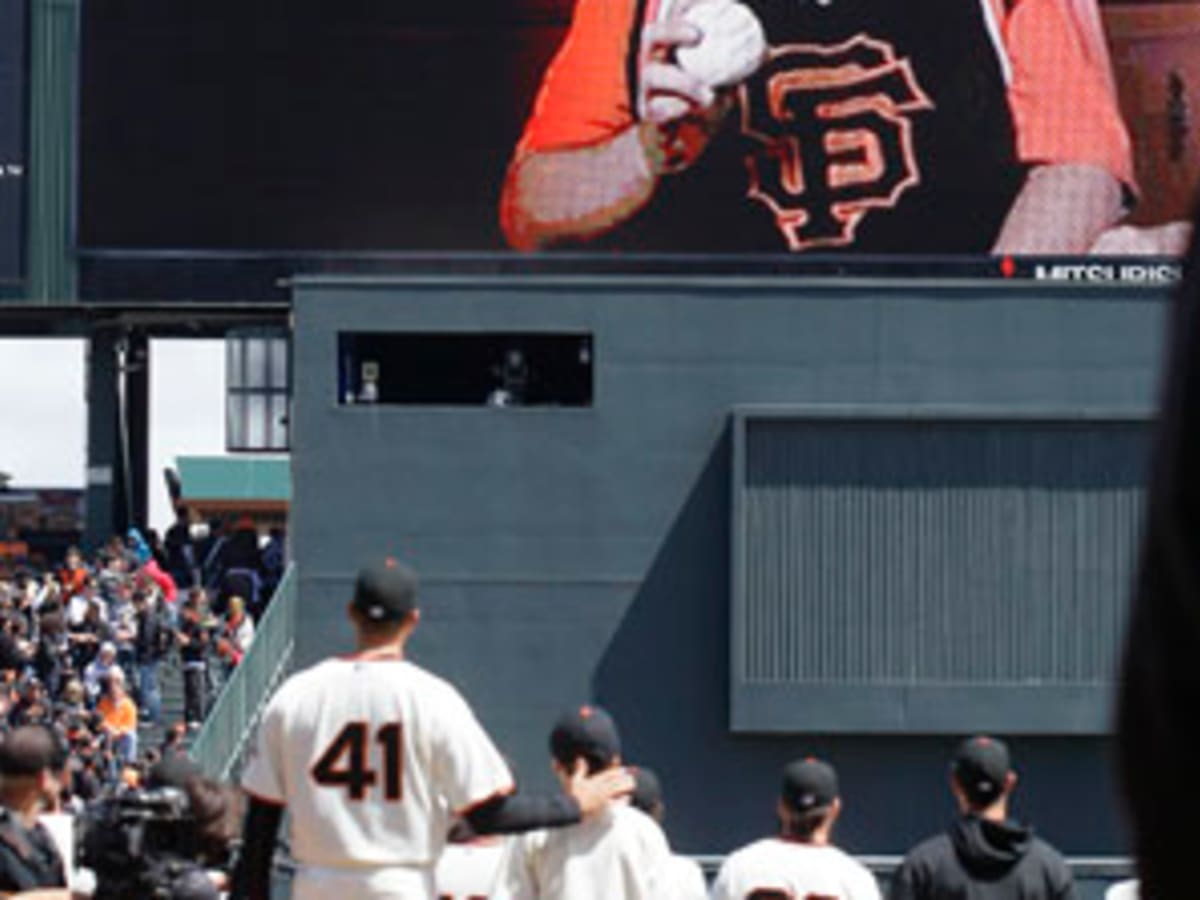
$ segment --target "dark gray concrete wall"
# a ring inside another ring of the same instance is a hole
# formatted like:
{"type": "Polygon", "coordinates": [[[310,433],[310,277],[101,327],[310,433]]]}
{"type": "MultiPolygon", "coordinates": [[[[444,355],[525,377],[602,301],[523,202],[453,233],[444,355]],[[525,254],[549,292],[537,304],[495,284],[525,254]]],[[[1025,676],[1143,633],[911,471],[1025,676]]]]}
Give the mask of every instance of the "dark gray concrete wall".
{"type": "MultiPolygon", "coordinates": [[[[808,751],[830,756],[841,770],[846,807],[840,838],[855,852],[897,853],[950,817],[944,769],[954,735],[734,735],[729,730],[730,410],[745,403],[966,406],[991,411],[1102,409],[1146,417],[1153,405],[1165,302],[1162,294],[1070,287],[745,281],[513,279],[485,281],[329,279],[302,280],[296,285],[293,543],[301,577],[299,655],[306,662],[343,647],[350,637],[342,616],[353,571],[366,558],[392,553],[412,561],[422,573],[425,620],[411,647],[414,658],[458,684],[531,789],[548,787],[544,735],[558,710],[591,699],[610,707],[623,727],[628,758],[661,770],[670,809],[669,832],[687,852],[722,852],[771,828],[777,772],[788,759],[808,751]],[[337,403],[338,331],[521,331],[587,331],[595,335],[595,405],[589,409],[341,407],[337,403]]],[[[1037,735],[1012,740],[1022,781],[1016,810],[1074,855],[1123,852],[1104,738],[1037,735]]]]}

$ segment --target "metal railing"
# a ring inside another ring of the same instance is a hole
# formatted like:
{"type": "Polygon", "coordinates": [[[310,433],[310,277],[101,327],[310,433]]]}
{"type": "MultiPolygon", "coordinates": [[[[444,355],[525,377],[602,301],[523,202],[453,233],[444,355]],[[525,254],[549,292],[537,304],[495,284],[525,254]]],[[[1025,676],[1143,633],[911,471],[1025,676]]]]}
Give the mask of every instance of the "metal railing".
{"type": "Polygon", "coordinates": [[[288,674],[294,649],[297,583],[294,566],[289,566],[278,586],[263,616],[256,624],[255,636],[248,651],[232,673],[191,745],[190,754],[208,776],[222,780],[228,779],[241,757],[265,704],[278,684],[288,674]]]}

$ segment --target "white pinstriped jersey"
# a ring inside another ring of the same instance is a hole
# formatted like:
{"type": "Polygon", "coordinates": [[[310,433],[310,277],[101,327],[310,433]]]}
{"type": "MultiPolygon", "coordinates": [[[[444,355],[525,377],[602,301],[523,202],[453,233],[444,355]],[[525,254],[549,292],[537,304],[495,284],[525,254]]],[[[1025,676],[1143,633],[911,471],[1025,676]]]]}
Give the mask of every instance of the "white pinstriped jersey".
{"type": "Polygon", "coordinates": [[[658,825],[642,812],[622,803],[615,803],[604,812],[569,827],[537,831],[515,837],[510,841],[490,900],[670,900],[674,896],[667,883],[667,869],[671,856],[666,839],[658,825]]]}
{"type": "Polygon", "coordinates": [[[880,900],[880,892],[875,878],[865,867],[836,847],[810,845],[782,838],[767,838],[748,845],[730,855],[722,865],[712,889],[711,900],[853,900],[880,900]]]}
{"type": "Polygon", "coordinates": [[[270,701],[259,729],[255,751],[243,775],[243,787],[253,796],[288,807],[292,851],[301,868],[298,882],[326,880],[325,896],[349,900],[345,881],[360,872],[375,885],[359,896],[415,897],[432,895],[432,867],[441,853],[451,816],[514,787],[509,769],[460,694],[450,684],[412,664],[395,658],[357,659],[353,657],[327,660],[291,677],[270,701]],[[388,875],[388,868],[409,870],[388,875]],[[399,881],[410,886],[399,894],[399,881]]]}
{"type": "Polygon", "coordinates": [[[435,879],[438,900],[487,900],[505,852],[505,839],[493,839],[462,844],[448,844],[437,864],[435,879]]]}
{"type": "Polygon", "coordinates": [[[665,868],[665,880],[670,886],[670,896],[677,900],[708,900],[708,889],[702,869],[696,861],[686,856],[672,855],[665,868]]]}

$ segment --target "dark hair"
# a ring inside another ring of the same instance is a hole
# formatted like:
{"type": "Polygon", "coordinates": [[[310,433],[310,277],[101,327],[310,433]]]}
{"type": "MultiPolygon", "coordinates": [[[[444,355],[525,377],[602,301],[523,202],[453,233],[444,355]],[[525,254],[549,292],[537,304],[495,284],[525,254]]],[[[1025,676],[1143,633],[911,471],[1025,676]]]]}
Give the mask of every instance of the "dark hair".
{"type": "Polygon", "coordinates": [[[810,841],[814,833],[822,826],[829,814],[831,807],[823,806],[803,812],[798,812],[789,809],[784,824],[783,829],[785,836],[804,842],[810,841]]]}
{"type": "Polygon", "coordinates": [[[219,860],[225,857],[233,840],[238,836],[240,824],[239,809],[235,793],[224,784],[203,776],[189,778],[184,786],[189,802],[189,807],[193,818],[198,850],[206,860],[219,860]]]}
{"type": "Polygon", "coordinates": [[[1134,599],[1126,635],[1117,711],[1117,758],[1124,799],[1131,818],[1142,896],[1159,898],[1189,896],[1194,889],[1194,854],[1188,829],[1179,827],[1173,816],[1200,803],[1200,790],[1191,777],[1197,743],[1196,698],[1200,693],[1200,673],[1194,662],[1200,646],[1200,472],[1196,469],[1200,453],[1200,227],[1195,227],[1170,320],[1167,374],[1162,391],[1134,599]]]}

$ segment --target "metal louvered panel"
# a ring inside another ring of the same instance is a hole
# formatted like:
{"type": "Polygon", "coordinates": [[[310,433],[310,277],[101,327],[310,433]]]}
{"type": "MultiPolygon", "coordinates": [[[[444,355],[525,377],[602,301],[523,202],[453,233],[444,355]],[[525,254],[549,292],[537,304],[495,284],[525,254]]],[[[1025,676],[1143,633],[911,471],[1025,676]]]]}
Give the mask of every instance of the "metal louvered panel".
{"type": "MultiPolygon", "coordinates": [[[[1136,544],[1146,446],[1145,424],[1118,420],[816,417],[775,413],[741,418],[735,482],[734,636],[733,659],[735,721],[740,692],[769,687],[780,701],[832,696],[809,688],[866,688],[878,700],[882,688],[907,707],[890,725],[938,718],[920,710],[923,687],[1035,688],[1106,696],[1112,681],[1136,544]]],[[[809,707],[805,715],[818,727],[872,729],[871,718],[809,707]]],[[[970,690],[956,695],[970,704],[970,690]]]]}

